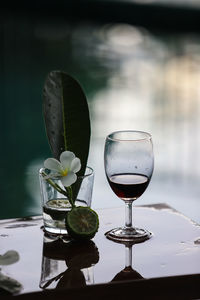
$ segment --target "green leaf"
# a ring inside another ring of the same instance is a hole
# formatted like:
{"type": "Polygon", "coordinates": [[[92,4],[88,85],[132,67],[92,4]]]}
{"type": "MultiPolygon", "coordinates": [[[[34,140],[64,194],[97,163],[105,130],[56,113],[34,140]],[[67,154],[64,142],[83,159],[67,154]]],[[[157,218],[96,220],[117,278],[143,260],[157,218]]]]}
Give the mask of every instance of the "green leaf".
{"type": "Polygon", "coordinates": [[[81,169],[78,174],[83,176],[86,168],[90,142],[90,120],[88,106],[86,97],[79,83],[69,75],[61,71],[53,71],[48,74],[44,87],[43,94],[43,111],[47,136],[54,158],[59,159],[60,153],[66,150],[71,151],[81,160],[81,169]]]}

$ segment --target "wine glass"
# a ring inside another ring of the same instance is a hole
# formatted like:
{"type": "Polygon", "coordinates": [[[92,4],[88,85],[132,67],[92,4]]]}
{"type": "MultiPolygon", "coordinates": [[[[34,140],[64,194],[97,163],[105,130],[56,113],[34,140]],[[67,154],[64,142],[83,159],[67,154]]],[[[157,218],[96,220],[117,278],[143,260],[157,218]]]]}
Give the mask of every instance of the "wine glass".
{"type": "Polygon", "coordinates": [[[148,230],[137,228],[132,226],[132,203],[144,193],[151,179],[154,166],[154,160],[152,138],[150,134],[142,131],[125,130],[123,131],[117,131],[110,134],[106,137],[104,153],[104,160],[106,176],[110,186],[113,191],[119,198],[125,202],[125,226],[123,227],[115,228],[106,233],[106,237],[117,242],[133,242],[135,243],[142,242],[150,238],[152,234],[148,230]]]}

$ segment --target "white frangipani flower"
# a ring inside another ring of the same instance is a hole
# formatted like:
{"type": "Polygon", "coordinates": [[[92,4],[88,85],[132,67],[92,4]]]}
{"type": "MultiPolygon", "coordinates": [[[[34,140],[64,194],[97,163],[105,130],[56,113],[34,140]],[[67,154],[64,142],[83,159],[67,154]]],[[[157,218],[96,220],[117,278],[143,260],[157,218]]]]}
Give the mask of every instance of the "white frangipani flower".
{"type": "Polygon", "coordinates": [[[69,187],[71,185],[77,180],[77,175],[74,173],[77,173],[81,168],[81,163],[79,158],[75,157],[74,153],[69,151],[65,151],[61,153],[60,157],[60,161],[54,158],[49,158],[44,161],[44,167],[52,171],[52,176],[47,176],[50,177],[55,176],[59,176],[62,183],[65,187],[69,187]]]}

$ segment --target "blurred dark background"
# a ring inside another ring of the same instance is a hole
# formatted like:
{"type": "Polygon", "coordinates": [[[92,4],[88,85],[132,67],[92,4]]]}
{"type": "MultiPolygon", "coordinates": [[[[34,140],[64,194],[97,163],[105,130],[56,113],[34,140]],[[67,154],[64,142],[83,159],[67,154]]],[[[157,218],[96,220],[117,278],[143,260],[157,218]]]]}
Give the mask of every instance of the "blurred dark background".
{"type": "Polygon", "coordinates": [[[200,188],[199,184],[200,174],[199,168],[200,162],[200,123],[199,118],[200,106],[200,4],[198,0],[188,1],[157,1],[144,0],[132,1],[72,1],[47,1],[28,3],[24,1],[18,1],[13,4],[8,2],[1,7],[0,30],[1,45],[0,62],[1,131],[0,164],[0,218],[7,218],[41,214],[40,195],[38,176],[38,169],[43,165],[43,160],[51,155],[45,133],[42,112],[42,91],[46,75],[52,70],[64,70],[79,80],[87,96],[91,117],[92,135],[89,159],[88,163],[94,168],[96,174],[92,207],[97,208],[123,205],[110,190],[104,174],[103,151],[105,136],[112,131],[122,129],[134,129],[150,131],[153,135],[155,154],[155,171],[150,186],[143,196],[137,201],[138,205],[164,202],[172,206],[198,222],[200,221],[200,188]]]}

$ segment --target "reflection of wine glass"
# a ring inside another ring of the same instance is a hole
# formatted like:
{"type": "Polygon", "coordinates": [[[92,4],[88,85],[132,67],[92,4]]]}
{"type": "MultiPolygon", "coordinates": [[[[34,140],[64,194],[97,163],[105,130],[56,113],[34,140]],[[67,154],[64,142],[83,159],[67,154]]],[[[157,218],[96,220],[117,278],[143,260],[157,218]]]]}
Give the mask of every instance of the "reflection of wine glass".
{"type": "Polygon", "coordinates": [[[122,270],[118,273],[115,276],[112,280],[113,281],[119,281],[134,280],[143,279],[143,278],[137,271],[132,268],[132,244],[130,243],[125,243],[125,266],[123,270],[122,270]]]}
{"type": "Polygon", "coordinates": [[[108,181],[115,194],[125,202],[126,214],[125,227],[113,229],[106,234],[107,238],[117,241],[122,241],[142,242],[150,237],[151,233],[146,230],[132,227],[132,204],[137,198],[141,196],[146,189],[150,181],[153,171],[154,161],[152,139],[150,134],[145,132],[128,130],[130,131],[118,131],[110,134],[106,137],[104,156],[105,170],[108,181]]]}

